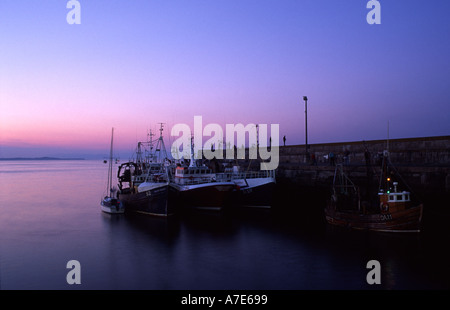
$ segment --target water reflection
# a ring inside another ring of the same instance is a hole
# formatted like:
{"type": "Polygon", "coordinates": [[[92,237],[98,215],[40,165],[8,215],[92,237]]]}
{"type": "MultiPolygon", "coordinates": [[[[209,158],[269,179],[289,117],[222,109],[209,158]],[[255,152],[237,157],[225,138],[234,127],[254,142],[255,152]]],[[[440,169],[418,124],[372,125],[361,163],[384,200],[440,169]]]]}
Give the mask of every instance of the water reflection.
{"type": "Polygon", "coordinates": [[[162,289],[161,283],[165,289],[332,289],[415,289],[436,287],[423,268],[424,259],[422,246],[423,238],[418,234],[396,234],[349,230],[325,224],[319,234],[316,228],[309,230],[277,216],[270,210],[252,210],[243,209],[224,213],[194,212],[168,218],[156,218],[138,214],[118,216],[103,216],[106,230],[111,230],[111,236],[115,233],[126,233],[126,237],[118,238],[124,243],[111,245],[113,249],[123,248],[124,252],[119,255],[126,256],[135,271],[128,269],[127,274],[147,273],[149,265],[158,266],[150,273],[152,277],[164,279],[160,284],[145,281],[138,284],[146,288],[162,289]],[[372,286],[366,283],[366,276],[369,271],[366,267],[367,261],[377,259],[381,264],[382,285],[372,286]]]}
{"type": "Polygon", "coordinates": [[[252,289],[298,290],[323,289],[395,289],[450,288],[447,246],[450,237],[439,230],[425,230],[419,234],[392,234],[350,230],[325,224],[322,212],[322,201],[296,201],[289,204],[286,199],[279,199],[282,203],[272,209],[235,209],[217,213],[193,211],[167,218],[160,218],[137,214],[109,215],[100,211],[99,203],[104,186],[105,168],[102,163],[92,162],[59,163],[37,165],[1,167],[2,171],[18,169],[16,173],[0,174],[2,185],[0,211],[0,282],[3,289],[217,289],[221,290],[252,289]],[[77,287],[66,284],[66,262],[73,259],[79,260],[82,268],[82,285],[77,287]],[[382,284],[377,286],[366,284],[367,262],[373,259],[380,261],[382,284]],[[53,171],[47,174],[45,165],[53,171]]]}

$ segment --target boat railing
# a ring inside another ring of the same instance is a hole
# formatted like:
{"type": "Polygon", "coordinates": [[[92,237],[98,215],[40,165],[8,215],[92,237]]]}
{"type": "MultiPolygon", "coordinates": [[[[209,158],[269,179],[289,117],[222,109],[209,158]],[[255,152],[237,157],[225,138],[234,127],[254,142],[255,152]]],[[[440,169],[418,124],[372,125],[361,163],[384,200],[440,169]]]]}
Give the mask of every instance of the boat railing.
{"type": "Polygon", "coordinates": [[[176,184],[185,185],[194,185],[207,183],[219,181],[217,179],[210,177],[198,177],[192,178],[186,177],[184,178],[172,178],[171,181],[172,182],[176,184]]]}
{"type": "Polygon", "coordinates": [[[225,181],[229,181],[241,179],[245,179],[264,178],[275,178],[275,170],[267,170],[265,171],[250,171],[230,172],[216,173],[216,179],[218,180],[225,181]]]}
{"type": "Polygon", "coordinates": [[[145,182],[158,183],[165,183],[169,182],[169,179],[167,178],[159,178],[155,179],[150,179],[145,182]]]}

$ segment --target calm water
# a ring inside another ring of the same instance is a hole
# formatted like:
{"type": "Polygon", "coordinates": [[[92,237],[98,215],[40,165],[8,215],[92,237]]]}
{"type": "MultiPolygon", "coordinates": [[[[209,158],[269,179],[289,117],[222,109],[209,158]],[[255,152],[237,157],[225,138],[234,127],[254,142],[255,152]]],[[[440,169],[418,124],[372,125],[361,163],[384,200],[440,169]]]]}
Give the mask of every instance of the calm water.
{"type": "Polygon", "coordinates": [[[0,288],[4,290],[21,289],[128,289],[189,290],[193,289],[248,290],[371,289],[450,289],[450,274],[448,246],[450,241],[448,229],[441,229],[428,220],[430,228],[419,234],[391,234],[341,230],[333,228],[324,223],[320,212],[306,212],[313,209],[322,210],[322,204],[302,203],[302,199],[293,195],[289,207],[298,211],[289,213],[286,208],[267,210],[243,210],[224,213],[191,213],[167,219],[154,218],[141,215],[110,216],[101,212],[99,202],[106,188],[107,166],[101,161],[2,161],[0,165],[0,288]],[[69,285],[66,281],[67,270],[66,265],[69,260],[78,260],[81,265],[81,285],[69,285]],[[374,258],[381,263],[381,285],[368,285],[366,263],[374,258]]]}

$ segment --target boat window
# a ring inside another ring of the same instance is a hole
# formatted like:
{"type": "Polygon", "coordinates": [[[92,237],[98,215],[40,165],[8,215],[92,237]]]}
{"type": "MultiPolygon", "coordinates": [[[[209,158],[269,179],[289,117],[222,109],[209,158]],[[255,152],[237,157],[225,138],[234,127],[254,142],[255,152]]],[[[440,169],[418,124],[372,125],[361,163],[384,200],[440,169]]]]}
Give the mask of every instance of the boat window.
{"type": "Polygon", "coordinates": [[[396,197],[398,201],[401,201],[403,197],[402,195],[397,195],[396,197]]]}
{"type": "Polygon", "coordinates": [[[404,200],[409,201],[409,196],[407,193],[404,197],[404,200]]]}
{"type": "Polygon", "coordinates": [[[389,200],[393,201],[394,200],[395,200],[393,195],[390,195],[389,198],[389,200]]]}

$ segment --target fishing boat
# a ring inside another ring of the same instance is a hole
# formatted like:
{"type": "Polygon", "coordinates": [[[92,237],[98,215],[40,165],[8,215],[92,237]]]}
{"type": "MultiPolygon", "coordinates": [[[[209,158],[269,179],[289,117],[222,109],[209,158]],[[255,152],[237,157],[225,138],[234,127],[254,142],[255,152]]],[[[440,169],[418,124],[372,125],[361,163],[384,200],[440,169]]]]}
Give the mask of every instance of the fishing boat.
{"type": "Polygon", "coordinates": [[[169,195],[171,202],[178,207],[185,208],[192,208],[208,210],[219,211],[223,209],[231,197],[231,193],[236,187],[234,182],[227,180],[218,180],[215,173],[208,167],[204,165],[198,165],[193,155],[193,145],[191,141],[191,157],[189,166],[179,164],[172,168],[171,179],[169,187],[169,195]]]}
{"type": "Polygon", "coordinates": [[[243,171],[240,166],[235,165],[231,168],[226,168],[224,173],[218,175],[218,176],[222,175],[222,179],[231,181],[237,186],[234,192],[233,205],[237,206],[263,208],[271,208],[273,201],[273,195],[276,185],[275,170],[263,170],[257,171],[249,170],[243,171]]]}
{"type": "Polygon", "coordinates": [[[325,216],[327,222],[334,225],[360,229],[390,232],[420,232],[423,210],[423,204],[413,201],[411,191],[399,190],[399,182],[393,178],[402,178],[395,169],[393,175],[389,174],[388,166],[393,167],[389,159],[388,152],[384,151],[383,164],[380,179],[379,188],[375,199],[362,199],[359,188],[352,182],[344,172],[342,164],[336,166],[332,195],[325,209],[325,216]]]}
{"type": "Polygon", "coordinates": [[[120,165],[117,173],[119,182],[119,189],[118,196],[124,205],[127,212],[135,212],[155,216],[160,216],[165,217],[174,214],[174,208],[169,204],[168,199],[169,179],[167,161],[167,156],[163,139],[163,125],[161,122],[160,136],[156,141],[156,148],[154,151],[154,145],[155,141],[152,140],[152,135],[150,132],[150,139],[145,142],[139,142],[138,145],[135,160],[124,163],[120,165]],[[145,149],[146,146],[150,148],[145,149]]]}
{"type": "MultiPolygon", "coordinates": [[[[223,179],[232,181],[237,186],[233,193],[233,206],[246,207],[271,208],[273,201],[273,195],[276,185],[275,170],[263,169],[260,167],[267,167],[267,164],[260,158],[256,162],[260,169],[261,170],[255,170],[251,169],[252,165],[252,158],[250,161],[247,168],[245,170],[236,163],[230,168],[226,168],[224,173],[220,174],[223,179]]],[[[256,123],[256,128],[257,138],[256,143],[259,150],[259,125],[256,123]]]]}
{"type": "Polygon", "coordinates": [[[111,141],[110,154],[108,170],[107,188],[106,191],[108,193],[101,201],[101,210],[106,213],[113,214],[120,214],[124,213],[124,208],[122,203],[115,195],[117,189],[113,187],[112,183],[112,179],[113,171],[112,173],[113,163],[112,159],[113,155],[113,142],[114,128],[112,128],[111,141]]]}
{"type": "Polygon", "coordinates": [[[162,163],[142,163],[140,167],[133,162],[128,162],[121,165],[119,169],[119,191],[118,196],[124,205],[127,212],[134,212],[157,216],[169,216],[174,213],[168,203],[168,190],[169,180],[166,168],[162,163]],[[143,181],[138,181],[143,178],[143,181]]]}

